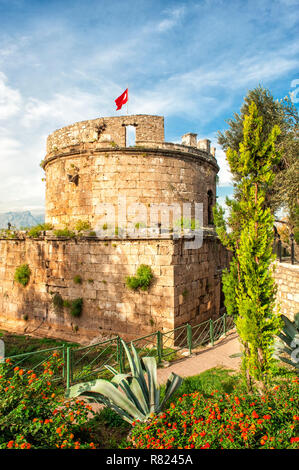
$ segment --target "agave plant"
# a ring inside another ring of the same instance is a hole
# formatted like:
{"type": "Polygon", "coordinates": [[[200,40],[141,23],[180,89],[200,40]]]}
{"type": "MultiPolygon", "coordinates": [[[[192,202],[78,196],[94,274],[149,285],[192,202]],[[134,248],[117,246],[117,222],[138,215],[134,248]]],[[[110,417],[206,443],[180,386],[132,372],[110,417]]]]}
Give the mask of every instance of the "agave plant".
{"type": "Polygon", "coordinates": [[[132,424],[134,421],[138,420],[142,422],[148,420],[151,415],[160,413],[168,399],[177,389],[181,384],[183,379],[176,374],[172,373],[168,379],[166,386],[165,395],[162,401],[160,399],[160,388],[157,381],[157,366],[155,358],[151,357],[144,357],[140,359],[134,345],[131,343],[132,354],[125,342],[121,340],[122,344],[127,356],[131,372],[123,375],[109,365],[104,366],[115,375],[111,381],[100,379],[74,385],[66,393],[66,397],[76,397],[83,394],[91,402],[101,403],[111,408],[117,413],[126,421],[132,424]]]}
{"type": "Polygon", "coordinates": [[[281,315],[284,325],[282,331],[278,336],[278,338],[275,344],[275,356],[284,362],[294,367],[299,374],[299,312],[295,316],[295,321],[293,322],[288,319],[285,315],[281,315]]]}

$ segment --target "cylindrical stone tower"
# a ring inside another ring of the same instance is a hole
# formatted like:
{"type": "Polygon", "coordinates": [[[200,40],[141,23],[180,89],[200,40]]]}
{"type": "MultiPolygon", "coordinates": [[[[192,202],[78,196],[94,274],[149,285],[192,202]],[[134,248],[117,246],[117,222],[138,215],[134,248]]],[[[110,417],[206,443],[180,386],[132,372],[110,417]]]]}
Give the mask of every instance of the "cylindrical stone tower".
{"type": "Polygon", "coordinates": [[[115,207],[117,217],[120,196],[126,199],[127,206],[140,203],[147,207],[152,204],[203,203],[203,226],[212,224],[211,206],[215,203],[216,187],[216,175],[219,169],[215,159],[215,149],[210,148],[210,141],[206,139],[197,141],[197,135],[192,133],[186,134],[182,137],[182,144],[164,143],[164,118],[160,116],[141,115],[100,118],[76,123],[58,130],[49,136],[47,142],[47,154],[43,163],[46,175],[46,222],[52,223],[55,228],[61,228],[78,220],[88,220],[92,228],[99,227],[103,222],[105,204],[109,204],[115,207]],[[136,134],[134,145],[129,146],[127,135],[128,126],[133,126],[136,134]]]}

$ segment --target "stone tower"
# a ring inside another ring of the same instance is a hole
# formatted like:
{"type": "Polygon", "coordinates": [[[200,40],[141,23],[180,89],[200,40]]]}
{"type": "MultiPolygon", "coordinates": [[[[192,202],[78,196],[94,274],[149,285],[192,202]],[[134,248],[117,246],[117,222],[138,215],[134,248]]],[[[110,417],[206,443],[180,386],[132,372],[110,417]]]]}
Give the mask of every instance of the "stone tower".
{"type": "Polygon", "coordinates": [[[214,150],[207,139],[198,140],[195,133],[185,133],[180,144],[164,142],[164,118],[159,116],[134,115],[102,118],[79,122],[55,131],[47,139],[47,153],[42,165],[46,174],[46,221],[58,229],[73,225],[79,221],[89,222],[91,230],[70,236],[66,231],[63,237],[55,230],[43,232],[34,240],[21,232],[10,238],[0,238],[0,326],[16,331],[33,330],[43,335],[75,340],[89,340],[95,337],[117,335],[130,339],[159,330],[170,330],[186,323],[197,324],[212,317],[217,318],[222,311],[221,288],[221,270],[228,265],[228,254],[217,238],[213,228],[212,207],[215,203],[217,166],[214,150]],[[131,291],[126,284],[126,277],[134,275],[141,264],[149,265],[154,276],[150,289],[131,291]],[[203,206],[201,223],[193,233],[178,233],[175,229],[176,223],[181,231],[181,220],[185,218],[184,208],[191,205],[190,220],[196,215],[192,208],[198,204],[203,206]],[[14,279],[15,267],[27,263],[31,272],[29,284],[21,287],[14,279]],[[75,318],[65,306],[79,299],[83,305],[81,315],[75,318]],[[174,208],[171,221],[172,229],[165,231],[161,225],[171,204],[174,208]],[[153,227],[151,214],[152,206],[159,209],[157,227],[153,227]],[[202,234],[200,246],[190,246],[190,240],[198,233],[202,234]],[[137,233],[123,231],[123,220],[137,229],[137,233]],[[130,128],[135,134],[133,145],[128,138],[130,128]],[[112,218],[114,223],[112,231],[107,230],[112,218]]]}
{"type": "Polygon", "coordinates": [[[211,222],[210,207],[215,203],[217,164],[214,156],[215,150],[210,148],[210,141],[206,139],[197,142],[197,135],[189,133],[183,136],[181,145],[164,142],[164,118],[159,116],[134,115],[128,116],[104,118],[80,122],[56,131],[47,138],[47,154],[43,164],[46,174],[46,221],[56,226],[62,226],[79,219],[88,219],[92,227],[100,226],[103,215],[100,208],[105,204],[113,204],[117,215],[120,195],[124,197],[127,205],[139,203],[149,206],[150,204],[203,203],[203,225],[208,226],[211,222]],[[127,146],[126,131],[129,125],[136,130],[135,146],[127,146]]]}

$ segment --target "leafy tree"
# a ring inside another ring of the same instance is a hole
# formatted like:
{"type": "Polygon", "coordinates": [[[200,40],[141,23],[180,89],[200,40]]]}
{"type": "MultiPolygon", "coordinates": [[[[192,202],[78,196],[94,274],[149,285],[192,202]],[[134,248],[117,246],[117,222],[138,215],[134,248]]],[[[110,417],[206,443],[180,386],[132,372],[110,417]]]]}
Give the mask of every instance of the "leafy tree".
{"type": "MultiPolygon", "coordinates": [[[[243,126],[245,117],[248,113],[250,104],[254,100],[260,115],[263,119],[263,126],[260,136],[261,144],[265,143],[274,125],[278,125],[281,131],[279,136],[277,136],[276,147],[282,157],[273,167],[274,176],[273,185],[267,187],[265,202],[271,209],[273,213],[279,208],[284,207],[288,214],[290,224],[294,231],[299,233],[299,202],[298,198],[299,190],[299,178],[295,176],[299,174],[299,162],[298,155],[299,151],[298,126],[299,121],[297,109],[293,104],[288,97],[281,100],[275,100],[269,90],[259,86],[256,89],[250,90],[245,98],[239,114],[235,112],[233,118],[228,120],[229,129],[222,133],[218,132],[218,142],[223,148],[225,152],[230,148],[235,151],[238,157],[240,156],[240,150],[239,146],[243,139],[243,126]]],[[[235,181],[238,182],[242,176],[236,166],[231,170],[235,181]]]]}
{"type": "Polygon", "coordinates": [[[229,219],[232,226],[231,232],[227,234],[223,214],[219,208],[215,208],[217,232],[224,244],[234,251],[234,256],[230,266],[230,272],[226,271],[223,276],[223,286],[227,311],[234,316],[237,330],[244,348],[242,365],[248,387],[251,391],[254,380],[266,385],[274,362],[273,353],[274,336],[280,330],[280,317],[274,312],[275,302],[275,284],[270,268],[273,257],[272,251],[274,218],[269,207],[266,207],[266,197],[274,179],[274,173],[273,169],[278,163],[280,157],[275,145],[280,132],[279,127],[275,124],[266,137],[263,117],[259,114],[256,104],[252,101],[248,109],[248,114],[244,116],[243,139],[237,151],[231,148],[227,148],[227,157],[232,173],[240,176],[235,184],[235,192],[238,196],[231,201],[229,219]]]}

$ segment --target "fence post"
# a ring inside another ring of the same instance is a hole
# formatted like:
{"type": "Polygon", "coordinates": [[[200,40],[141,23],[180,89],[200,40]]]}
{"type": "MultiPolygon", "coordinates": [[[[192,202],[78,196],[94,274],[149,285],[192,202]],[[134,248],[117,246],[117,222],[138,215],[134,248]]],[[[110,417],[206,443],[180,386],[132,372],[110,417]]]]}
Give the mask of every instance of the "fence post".
{"type": "Polygon", "coordinates": [[[226,328],[226,311],[223,316],[223,332],[226,337],[226,331],[227,333],[226,328]]]}
{"type": "Polygon", "coordinates": [[[71,347],[68,346],[66,349],[66,385],[67,391],[70,387],[71,381],[71,347]]]}
{"type": "Polygon", "coordinates": [[[210,340],[212,347],[214,344],[214,328],[213,321],[210,317],[210,340]]]}
{"type": "Polygon", "coordinates": [[[157,331],[157,348],[158,358],[158,362],[159,364],[162,360],[163,352],[163,340],[161,331],[157,331]]]}
{"type": "Polygon", "coordinates": [[[121,373],[125,372],[124,371],[123,360],[123,347],[121,341],[121,339],[118,335],[117,340],[117,360],[119,364],[120,372],[121,373]]]}
{"type": "Polygon", "coordinates": [[[187,342],[189,350],[189,354],[191,355],[192,353],[192,326],[188,324],[187,325],[187,342]]]}
{"type": "Polygon", "coordinates": [[[282,246],[280,237],[278,234],[278,254],[279,262],[283,261],[282,260],[282,246]]]}
{"type": "Polygon", "coordinates": [[[290,236],[291,240],[291,264],[293,265],[295,261],[295,257],[294,240],[294,235],[292,232],[290,236]]]}
{"type": "Polygon", "coordinates": [[[65,381],[66,375],[66,346],[67,345],[63,344],[62,354],[63,364],[62,376],[65,381]]]}

